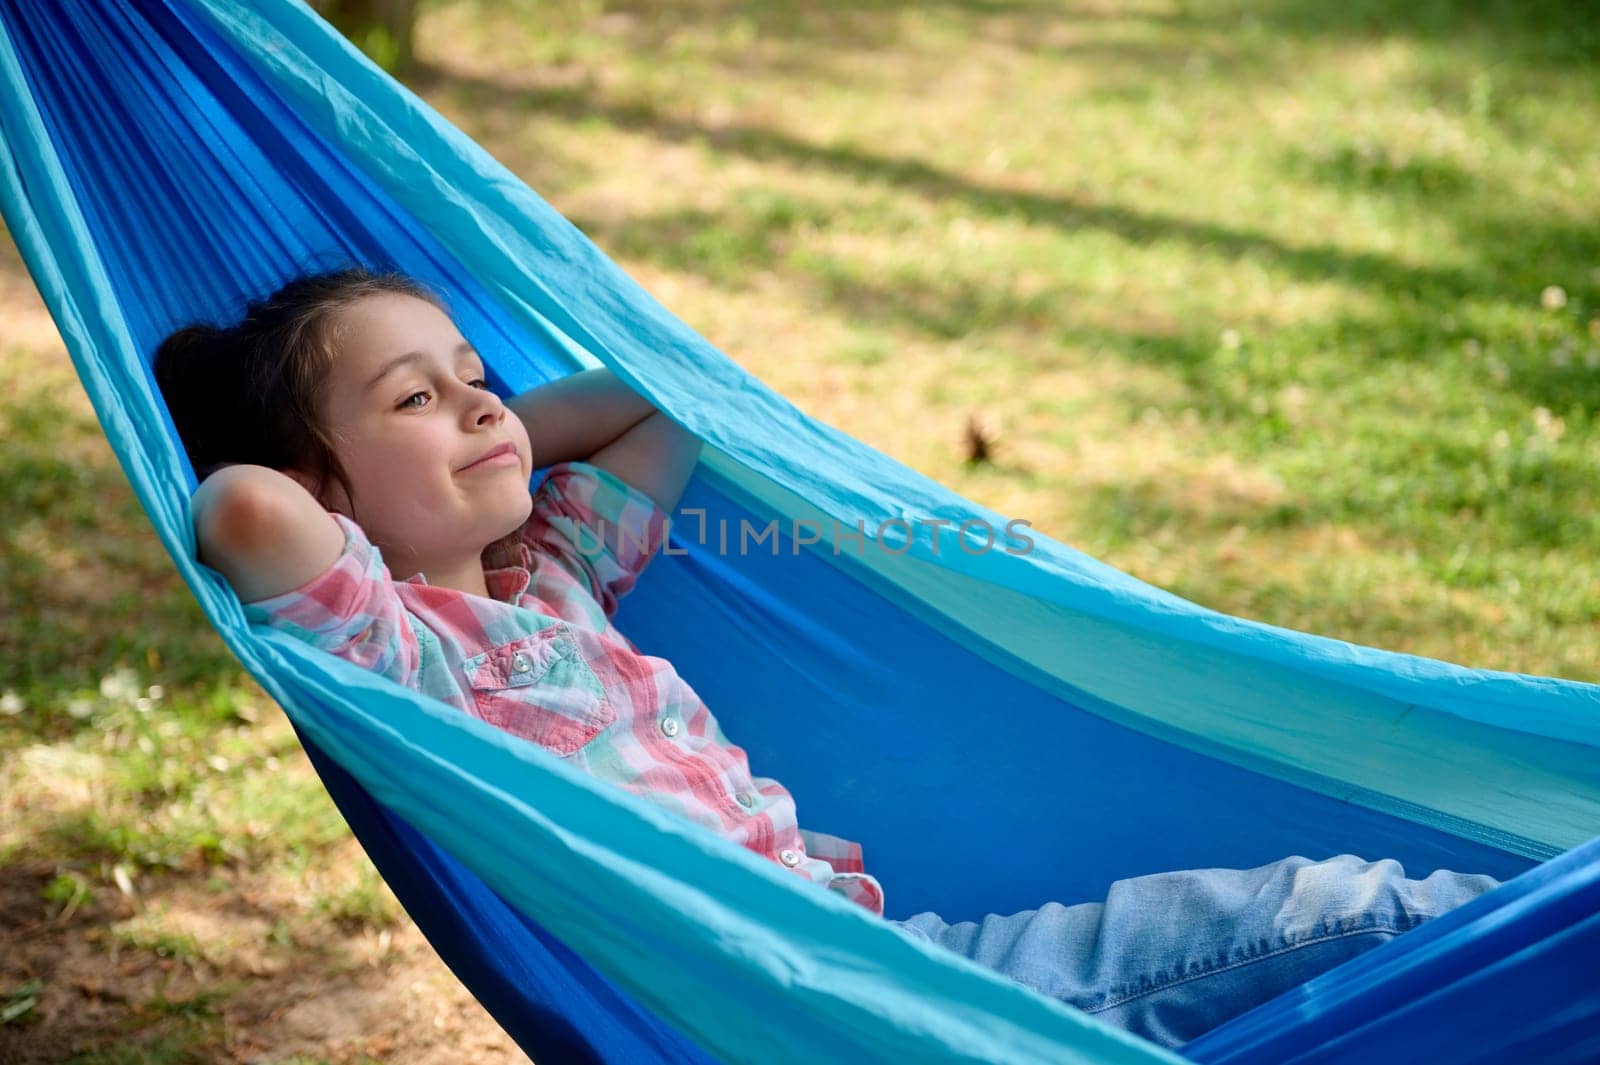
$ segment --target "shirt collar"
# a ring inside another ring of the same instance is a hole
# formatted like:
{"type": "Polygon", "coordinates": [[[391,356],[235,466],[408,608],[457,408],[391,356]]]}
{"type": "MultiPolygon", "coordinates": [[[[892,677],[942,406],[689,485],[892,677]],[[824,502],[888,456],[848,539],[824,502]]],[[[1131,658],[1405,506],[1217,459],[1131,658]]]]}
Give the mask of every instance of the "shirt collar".
{"type": "Polygon", "coordinates": [[[483,553],[486,585],[491,598],[515,605],[526,592],[531,582],[532,570],[530,552],[517,533],[513,534],[488,546],[483,553]]]}
{"type": "Polygon", "coordinates": [[[531,572],[521,564],[506,567],[485,571],[486,584],[490,597],[498,601],[516,604],[526,592],[531,581],[531,572]]]}
{"type": "MultiPolygon", "coordinates": [[[[490,598],[515,605],[528,590],[532,576],[528,548],[513,536],[490,545],[483,553],[486,587],[490,598]]],[[[430,586],[424,573],[418,572],[400,582],[421,586],[430,586]]]]}

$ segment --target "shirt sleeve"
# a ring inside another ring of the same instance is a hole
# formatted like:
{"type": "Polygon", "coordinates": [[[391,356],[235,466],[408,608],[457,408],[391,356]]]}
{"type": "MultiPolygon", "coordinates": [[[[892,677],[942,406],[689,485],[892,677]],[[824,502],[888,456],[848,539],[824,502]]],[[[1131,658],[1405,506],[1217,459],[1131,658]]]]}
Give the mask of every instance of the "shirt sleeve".
{"type": "Polygon", "coordinates": [[[861,844],[842,838],[801,828],[797,830],[808,856],[823,861],[833,869],[834,875],[826,884],[827,888],[860,905],[880,917],[885,913],[885,895],[881,882],[864,871],[861,844]]]}
{"type": "Polygon", "coordinates": [[[668,515],[652,498],[609,471],[582,461],[555,464],[534,493],[532,514],[522,530],[522,540],[530,550],[557,563],[598,601],[608,619],[614,615],[620,599],[629,591],[664,541],[670,525],[668,515]]]}
{"type": "Polygon", "coordinates": [[[861,844],[842,838],[801,828],[797,829],[808,856],[822,860],[832,867],[837,874],[858,874],[864,872],[863,852],[861,844]]]}
{"type": "Polygon", "coordinates": [[[419,670],[420,652],[416,635],[379,550],[371,544],[359,526],[343,515],[333,514],[347,537],[341,554],[327,569],[300,587],[279,595],[244,604],[245,616],[253,624],[283,631],[303,641],[403,685],[410,685],[419,670]]]}

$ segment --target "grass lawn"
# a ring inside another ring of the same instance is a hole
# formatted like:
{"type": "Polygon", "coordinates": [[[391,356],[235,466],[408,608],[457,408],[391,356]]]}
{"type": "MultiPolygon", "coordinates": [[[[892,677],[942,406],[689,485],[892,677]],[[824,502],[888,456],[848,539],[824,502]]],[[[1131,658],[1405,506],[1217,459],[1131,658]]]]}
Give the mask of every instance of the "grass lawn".
{"type": "MultiPolygon", "coordinates": [[[[419,22],[416,91],[525,179],[693,327],[804,409],[972,498],[1173,592],[1234,615],[1477,666],[1600,681],[1600,134],[1600,24],[1585,3],[1196,0],[770,4],[433,0],[419,22]],[[992,461],[966,462],[970,422],[991,442],[992,461]]],[[[0,747],[0,1018],[0,1057],[91,1062],[449,1060],[517,1060],[508,1042],[434,960],[345,832],[279,713],[241,672],[188,598],[115,465],[14,248],[0,247],[0,747]]]]}

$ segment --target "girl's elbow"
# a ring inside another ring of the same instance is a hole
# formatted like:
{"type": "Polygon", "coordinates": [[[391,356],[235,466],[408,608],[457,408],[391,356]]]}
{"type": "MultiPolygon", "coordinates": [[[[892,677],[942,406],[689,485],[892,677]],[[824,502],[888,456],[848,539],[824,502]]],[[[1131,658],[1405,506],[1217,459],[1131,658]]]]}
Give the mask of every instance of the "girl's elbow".
{"type": "Polygon", "coordinates": [[[248,467],[230,467],[210,476],[196,494],[194,502],[196,530],[202,560],[227,572],[227,563],[245,561],[272,543],[279,542],[290,523],[289,507],[285,505],[284,494],[269,482],[251,474],[248,467]]]}
{"type": "Polygon", "coordinates": [[[223,574],[245,600],[294,588],[336,557],[344,536],[322,508],[299,484],[280,472],[263,467],[234,466],[211,475],[195,494],[194,509],[200,560],[223,574]]]}

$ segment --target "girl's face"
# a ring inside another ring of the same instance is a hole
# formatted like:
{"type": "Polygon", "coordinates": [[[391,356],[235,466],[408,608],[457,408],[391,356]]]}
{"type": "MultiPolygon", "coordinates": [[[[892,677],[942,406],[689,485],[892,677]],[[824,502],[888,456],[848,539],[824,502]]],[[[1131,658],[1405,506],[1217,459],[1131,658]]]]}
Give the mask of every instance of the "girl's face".
{"type": "Polygon", "coordinates": [[[519,528],[531,513],[531,454],[526,428],[487,387],[481,360],[447,315],[426,300],[386,293],[367,297],[339,312],[333,326],[334,361],[323,397],[322,420],[350,484],[352,500],[336,484],[322,494],[324,505],[356,518],[371,541],[379,546],[395,578],[462,566],[477,557],[487,545],[519,528]]]}

